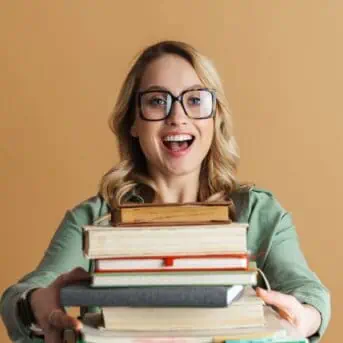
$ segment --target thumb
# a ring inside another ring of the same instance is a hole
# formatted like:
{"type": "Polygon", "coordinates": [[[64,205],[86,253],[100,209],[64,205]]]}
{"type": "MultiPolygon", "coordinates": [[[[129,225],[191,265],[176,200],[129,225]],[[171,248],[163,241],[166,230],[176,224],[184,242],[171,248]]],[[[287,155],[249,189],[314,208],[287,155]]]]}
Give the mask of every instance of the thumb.
{"type": "Polygon", "coordinates": [[[62,330],[63,329],[73,329],[79,331],[82,327],[82,322],[75,318],[69,315],[62,310],[60,309],[56,309],[51,311],[48,317],[48,321],[50,325],[56,329],[62,330]]]}
{"type": "Polygon", "coordinates": [[[293,317],[294,317],[293,313],[296,313],[295,299],[293,296],[281,293],[273,290],[267,291],[259,287],[256,289],[256,293],[266,304],[271,305],[276,307],[280,315],[287,320],[291,322],[295,321],[293,317]]]}
{"type": "Polygon", "coordinates": [[[77,281],[83,281],[90,280],[90,274],[84,269],[80,267],[77,267],[75,268],[65,275],[65,279],[64,277],[66,284],[68,284],[77,281]]]}
{"type": "Polygon", "coordinates": [[[256,290],[256,294],[263,300],[264,300],[266,304],[273,305],[280,308],[288,308],[289,306],[289,302],[288,295],[275,291],[272,290],[268,291],[258,287],[256,290]]]}

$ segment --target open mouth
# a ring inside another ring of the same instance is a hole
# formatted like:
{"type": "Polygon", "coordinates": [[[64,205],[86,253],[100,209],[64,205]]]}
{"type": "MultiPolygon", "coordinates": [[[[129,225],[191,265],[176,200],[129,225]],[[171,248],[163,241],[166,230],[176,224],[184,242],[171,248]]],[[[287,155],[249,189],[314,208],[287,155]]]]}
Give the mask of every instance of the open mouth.
{"type": "Polygon", "coordinates": [[[162,141],[163,141],[164,146],[169,150],[173,151],[173,152],[186,150],[187,149],[191,146],[195,139],[195,137],[187,134],[188,135],[172,135],[163,137],[162,141]]]}

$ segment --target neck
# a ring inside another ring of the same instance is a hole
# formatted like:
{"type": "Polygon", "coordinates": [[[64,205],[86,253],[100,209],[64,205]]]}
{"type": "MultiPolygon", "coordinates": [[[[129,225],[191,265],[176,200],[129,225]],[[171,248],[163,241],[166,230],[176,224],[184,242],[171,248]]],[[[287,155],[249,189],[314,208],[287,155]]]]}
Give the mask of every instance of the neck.
{"type": "Polygon", "coordinates": [[[157,191],[155,196],[153,200],[154,203],[176,203],[195,202],[198,200],[199,178],[199,174],[198,172],[194,174],[175,177],[169,179],[163,178],[155,178],[155,183],[157,187],[157,191]]]}

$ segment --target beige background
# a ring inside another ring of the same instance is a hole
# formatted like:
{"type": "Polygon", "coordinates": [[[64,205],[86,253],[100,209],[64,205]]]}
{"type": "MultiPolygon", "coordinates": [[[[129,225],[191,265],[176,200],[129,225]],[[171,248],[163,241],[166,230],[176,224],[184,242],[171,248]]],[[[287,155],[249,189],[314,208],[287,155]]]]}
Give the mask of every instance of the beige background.
{"type": "MultiPolygon", "coordinates": [[[[341,199],[343,188],[338,178],[343,174],[341,154],[342,139],[343,29],[343,1],[219,1],[131,1],[9,1],[1,1],[0,24],[0,110],[1,120],[0,151],[1,203],[2,215],[0,257],[2,270],[0,292],[36,266],[65,211],[96,192],[98,181],[117,159],[114,141],[106,122],[131,59],[142,48],[160,39],[178,39],[191,43],[214,60],[222,76],[234,115],[236,133],[241,149],[240,179],[256,182],[260,187],[271,189],[283,205],[293,213],[304,251],[311,266],[332,291],[333,305],[333,319],[323,342],[332,342],[339,334],[339,321],[343,315],[342,276],[341,268],[337,265],[342,260],[341,199]]],[[[0,342],[9,342],[3,326],[0,326],[0,342]]]]}

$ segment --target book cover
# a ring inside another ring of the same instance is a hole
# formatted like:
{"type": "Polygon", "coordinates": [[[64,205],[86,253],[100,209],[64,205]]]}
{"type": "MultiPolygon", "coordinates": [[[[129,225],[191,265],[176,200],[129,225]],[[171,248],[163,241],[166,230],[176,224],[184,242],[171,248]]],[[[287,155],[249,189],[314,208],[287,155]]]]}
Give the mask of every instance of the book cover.
{"type": "Polygon", "coordinates": [[[204,203],[196,202],[198,203],[166,204],[134,204],[124,205],[111,211],[111,221],[112,225],[151,223],[155,222],[160,223],[167,223],[171,222],[176,223],[189,223],[220,221],[230,221],[229,210],[230,202],[222,202],[204,203]]]}

